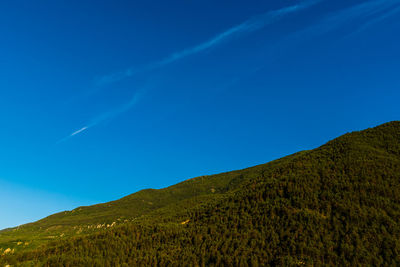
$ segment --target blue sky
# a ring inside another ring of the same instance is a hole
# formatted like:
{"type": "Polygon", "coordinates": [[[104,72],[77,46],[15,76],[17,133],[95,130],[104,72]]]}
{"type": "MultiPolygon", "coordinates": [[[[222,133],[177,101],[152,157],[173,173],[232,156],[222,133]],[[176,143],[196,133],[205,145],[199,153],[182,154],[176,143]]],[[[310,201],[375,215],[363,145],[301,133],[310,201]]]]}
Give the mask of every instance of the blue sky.
{"type": "Polygon", "coordinates": [[[400,0],[340,1],[204,1],[16,1],[0,2],[0,125],[0,229],[39,219],[54,212],[116,199],[145,188],[161,188],[192,177],[242,168],[266,162],[301,150],[314,148],[348,131],[359,130],[399,118],[400,114],[400,0]]]}

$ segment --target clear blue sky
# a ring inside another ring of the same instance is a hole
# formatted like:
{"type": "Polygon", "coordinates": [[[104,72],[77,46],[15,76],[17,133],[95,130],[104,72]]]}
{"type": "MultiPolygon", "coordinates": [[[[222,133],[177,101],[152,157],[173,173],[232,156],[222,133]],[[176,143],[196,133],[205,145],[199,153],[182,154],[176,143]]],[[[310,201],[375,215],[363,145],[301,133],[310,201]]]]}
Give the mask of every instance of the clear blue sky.
{"type": "Polygon", "coordinates": [[[13,0],[0,2],[0,203],[0,229],[39,219],[51,213],[85,205],[113,200],[145,188],[161,188],[191,177],[242,168],[266,162],[301,150],[314,148],[339,135],[400,118],[400,0],[340,1],[211,1],[205,0],[175,1],[32,1],[13,0]]]}

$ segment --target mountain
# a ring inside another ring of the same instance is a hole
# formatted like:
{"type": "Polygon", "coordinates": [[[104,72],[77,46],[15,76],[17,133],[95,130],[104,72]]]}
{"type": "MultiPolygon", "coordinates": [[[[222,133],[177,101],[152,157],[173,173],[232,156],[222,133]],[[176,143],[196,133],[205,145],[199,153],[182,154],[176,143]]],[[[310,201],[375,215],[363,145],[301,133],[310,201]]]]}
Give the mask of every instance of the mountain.
{"type": "Polygon", "coordinates": [[[362,266],[371,265],[400,266],[400,121],[394,121],[367,130],[345,134],[314,150],[304,151],[264,164],[242,170],[194,178],[161,190],[144,190],[115,201],[56,214],[36,222],[0,232],[0,265],[23,266],[180,266],[262,266],[267,265],[290,266],[362,266]]]}

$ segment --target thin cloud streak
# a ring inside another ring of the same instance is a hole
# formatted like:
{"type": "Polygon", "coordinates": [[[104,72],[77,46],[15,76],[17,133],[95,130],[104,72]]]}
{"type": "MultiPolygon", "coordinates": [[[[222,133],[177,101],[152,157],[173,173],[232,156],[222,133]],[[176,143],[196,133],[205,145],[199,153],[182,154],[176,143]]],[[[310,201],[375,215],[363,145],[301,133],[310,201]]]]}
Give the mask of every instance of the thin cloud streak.
{"type": "Polygon", "coordinates": [[[323,0],[315,0],[313,1],[309,1],[295,5],[289,6],[281,9],[270,11],[257,16],[255,16],[242,23],[231,28],[219,34],[213,38],[205,42],[190,48],[174,53],[159,61],[148,65],[146,67],[139,69],[134,69],[132,68],[122,71],[101,77],[97,82],[97,86],[101,86],[119,81],[139,73],[160,68],[186,57],[192,55],[202,52],[229,40],[242,35],[260,30],[265,27],[283,18],[288,15],[308,8],[318,3],[323,0]]]}
{"type": "Polygon", "coordinates": [[[236,26],[220,34],[208,41],[194,47],[186,49],[182,51],[175,53],[160,61],[154,64],[154,68],[161,67],[193,54],[199,53],[210,48],[230,39],[231,38],[242,35],[246,33],[250,33],[261,29],[269,25],[278,20],[284,16],[306,8],[316,3],[318,1],[314,1],[301,4],[291,6],[277,10],[271,11],[258,16],[252,18],[239,25],[236,26]]]}

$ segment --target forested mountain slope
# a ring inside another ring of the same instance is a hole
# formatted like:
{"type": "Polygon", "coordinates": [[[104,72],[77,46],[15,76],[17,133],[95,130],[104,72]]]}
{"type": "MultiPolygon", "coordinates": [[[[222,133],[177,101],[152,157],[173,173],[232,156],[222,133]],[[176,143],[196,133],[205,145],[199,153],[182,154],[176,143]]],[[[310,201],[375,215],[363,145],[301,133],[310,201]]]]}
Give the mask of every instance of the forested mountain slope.
{"type": "Polygon", "coordinates": [[[35,266],[114,266],[161,265],[180,266],[184,265],[203,266],[221,265],[234,266],[282,265],[286,266],[307,265],[358,266],[375,265],[400,266],[400,122],[396,121],[373,128],[344,135],[314,150],[301,152],[272,162],[243,170],[216,175],[195,178],[162,190],[147,190],[136,193],[121,200],[54,215],[35,223],[0,233],[0,241],[3,250],[0,264],[35,266]],[[45,235],[51,231],[59,235],[51,241],[46,243],[45,235]],[[41,246],[24,246],[24,242],[33,242],[41,246]],[[90,226],[98,224],[105,225],[99,228],[90,226]]]}
{"type": "Polygon", "coordinates": [[[0,231],[0,248],[11,248],[17,250],[24,247],[32,248],[46,241],[83,233],[88,233],[106,228],[110,228],[139,218],[153,211],[158,211],[163,208],[175,204],[179,204],[192,198],[207,197],[214,195],[219,195],[235,188],[243,181],[243,174],[250,178],[252,174],[252,168],[244,170],[231,172],[214,175],[197,177],[163,189],[146,189],[125,197],[118,200],[96,205],[84,207],[79,207],[71,211],[66,211],[55,214],[33,223],[28,224],[13,228],[0,231]],[[21,242],[29,245],[25,246],[16,245],[21,242]]]}

